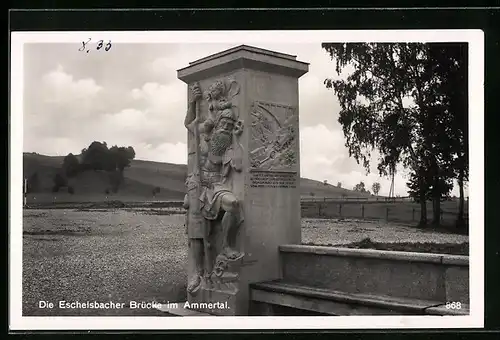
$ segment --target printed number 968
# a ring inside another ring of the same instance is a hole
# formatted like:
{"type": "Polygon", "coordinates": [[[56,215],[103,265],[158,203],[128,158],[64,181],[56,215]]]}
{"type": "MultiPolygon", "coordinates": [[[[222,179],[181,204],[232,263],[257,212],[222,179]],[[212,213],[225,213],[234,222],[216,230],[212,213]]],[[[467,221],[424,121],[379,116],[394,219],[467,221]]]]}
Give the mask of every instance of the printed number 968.
{"type": "Polygon", "coordinates": [[[454,309],[456,310],[461,309],[461,303],[459,302],[447,302],[445,306],[447,310],[448,309],[454,309]]]}

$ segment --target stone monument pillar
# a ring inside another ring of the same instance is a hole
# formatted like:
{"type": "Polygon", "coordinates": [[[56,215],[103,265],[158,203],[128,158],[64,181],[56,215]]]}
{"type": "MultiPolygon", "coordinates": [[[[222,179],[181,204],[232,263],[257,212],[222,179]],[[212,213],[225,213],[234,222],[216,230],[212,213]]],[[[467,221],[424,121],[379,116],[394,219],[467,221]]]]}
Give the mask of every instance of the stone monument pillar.
{"type": "Polygon", "coordinates": [[[294,56],[242,45],[190,63],[188,67],[178,70],[178,78],[188,85],[188,111],[184,122],[188,132],[188,163],[187,192],[184,203],[186,210],[186,227],[189,243],[188,301],[192,309],[216,315],[249,315],[249,283],[278,279],[281,275],[278,247],[283,244],[301,244],[300,207],[300,164],[298,78],[308,71],[308,64],[297,60],[294,56]]]}

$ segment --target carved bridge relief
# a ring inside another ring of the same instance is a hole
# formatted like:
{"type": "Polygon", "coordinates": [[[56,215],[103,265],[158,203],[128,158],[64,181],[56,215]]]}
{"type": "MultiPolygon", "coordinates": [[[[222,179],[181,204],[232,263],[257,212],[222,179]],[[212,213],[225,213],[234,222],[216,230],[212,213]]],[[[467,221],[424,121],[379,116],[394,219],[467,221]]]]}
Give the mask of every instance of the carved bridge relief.
{"type": "Polygon", "coordinates": [[[296,107],[258,101],[255,101],[251,107],[250,118],[250,127],[251,133],[249,146],[250,154],[250,163],[251,169],[260,170],[284,170],[291,171],[295,170],[297,163],[297,153],[296,155],[298,119],[296,107]]]}

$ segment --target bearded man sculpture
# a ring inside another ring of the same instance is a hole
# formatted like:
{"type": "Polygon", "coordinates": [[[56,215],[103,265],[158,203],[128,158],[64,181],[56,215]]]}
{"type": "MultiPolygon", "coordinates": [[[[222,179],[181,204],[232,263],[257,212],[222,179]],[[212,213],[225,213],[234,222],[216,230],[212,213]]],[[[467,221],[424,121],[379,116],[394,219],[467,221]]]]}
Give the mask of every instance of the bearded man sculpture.
{"type": "Polygon", "coordinates": [[[202,118],[199,111],[202,94],[198,84],[193,85],[187,114],[185,120],[185,126],[193,135],[195,142],[195,150],[197,161],[192,171],[187,178],[187,194],[183,205],[188,210],[186,224],[188,237],[195,264],[195,273],[189,280],[187,289],[189,293],[193,294],[199,289],[203,282],[209,283],[214,275],[220,277],[228,261],[234,261],[242,257],[243,253],[236,250],[236,232],[243,221],[242,207],[238,199],[233,192],[231,180],[233,171],[241,172],[241,147],[237,140],[242,131],[242,122],[238,120],[231,103],[227,100],[226,87],[223,81],[217,81],[209,88],[206,94],[206,98],[209,102],[209,113],[206,119],[202,118]],[[222,228],[222,246],[215,260],[213,254],[215,243],[211,234],[218,222],[222,228]]]}

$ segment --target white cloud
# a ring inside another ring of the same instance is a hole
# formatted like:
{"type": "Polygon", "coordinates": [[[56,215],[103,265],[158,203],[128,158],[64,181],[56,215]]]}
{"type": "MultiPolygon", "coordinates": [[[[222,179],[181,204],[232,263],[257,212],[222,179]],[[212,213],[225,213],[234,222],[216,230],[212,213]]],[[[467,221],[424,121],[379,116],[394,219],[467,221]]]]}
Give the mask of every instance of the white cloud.
{"type": "Polygon", "coordinates": [[[139,89],[133,89],[130,94],[132,98],[134,98],[145,113],[142,122],[138,122],[143,137],[147,139],[157,140],[174,143],[186,140],[186,134],[183,127],[183,123],[186,111],[186,87],[181,83],[172,83],[167,85],[163,85],[158,83],[146,83],[139,89]]]}
{"type": "Polygon", "coordinates": [[[34,79],[32,83],[27,86],[25,94],[24,139],[25,146],[29,151],[33,150],[41,153],[52,154],[61,152],[77,141],[82,127],[93,124],[95,116],[105,99],[103,87],[96,83],[94,79],[88,77],[77,80],[60,65],[34,79]],[[45,152],[41,147],[46,147],[45,152]]]}
{"type": "Polygon", "coordinates": [[[41,154],[52,156],[57,156],[66,155],[70,153],[79,154],[80,152],[85,146],[81,144],[79,139],[64,137],[48,137],[44,138],[40,138],[34,143],[25,144],[24,147],[25,152],[35,152],[41,154]]]}
{"type": "Polygon", "coordinates": [[[150,144],[140,143],[133,147],[136,153],[136,159],[152,160],[160,162],[165,162],[179,164],[187,164],[187,147],[186,143],[163,143],[155,147],[150,144]]]}
{"type": "MultiPolygon", "coordinates": [[[[84,100],[89,100],[96,96],[102,89],[102,87],[96,84],[95,80],[91,78],[87,78],[74,80],[72,75],[66,73],[60,64],[56,69],[43,76],[42,81],[43,89],[45,97],[48,102],[63,104],[64,103],[69,103],[76,104],[80,101],[84,100]]],[[[75,105],[76,108],[79,105],[75,105]]]]}
{"type": "Polygon", "coordinates": [[[158,111],[158,113],[168,111],[169,107],[176,106],[186,106],[186,97],[187,93],[184,84],[180,82],[174,82],[166,85],[153,82],[146,83],[140,88],[136,88],[131,91],[132,98],[138,100],[143,100],[148,107],[158,111]]]}
{"type": "Polygon", "coordinates": [[[173,54],[172,55],[159,57],[155,59],[150,63],[146,66],[148,71],[154,76],[160,79],[169,80],[177,79],[172,75],[176,75],[176,71],[184,66],[185,61],[173,54]]]}

